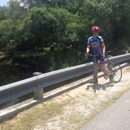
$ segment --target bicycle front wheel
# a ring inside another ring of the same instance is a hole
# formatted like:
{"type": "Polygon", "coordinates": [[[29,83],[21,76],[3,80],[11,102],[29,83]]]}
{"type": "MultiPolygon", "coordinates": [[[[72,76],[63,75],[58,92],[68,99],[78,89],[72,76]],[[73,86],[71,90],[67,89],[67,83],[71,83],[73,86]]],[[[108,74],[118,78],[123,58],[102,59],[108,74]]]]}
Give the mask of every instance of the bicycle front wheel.
{"type": "Polygon", "coordinates": [[[112,64],[112,68],[113,78],[113,82],[117,83],[118,82],[121,80],[122,76],[122,69],[119,64],[114,64],[113,66],[112,64]]]}

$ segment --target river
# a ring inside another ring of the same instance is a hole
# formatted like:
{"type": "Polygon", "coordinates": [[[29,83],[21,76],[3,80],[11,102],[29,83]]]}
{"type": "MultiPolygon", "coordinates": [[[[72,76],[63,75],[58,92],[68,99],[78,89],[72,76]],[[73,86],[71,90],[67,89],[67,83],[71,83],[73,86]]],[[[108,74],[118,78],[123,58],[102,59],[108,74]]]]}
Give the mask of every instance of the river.
{"type": "MultiPolygon", "coordinates": [[[[29,78],[33,76],[33,72],[38,71],[40,71],[41,73],[42,69],[34,67],[29,67],[25,65],[20,65],[22,66],[18,65],[4,64],[0,64],[0,87],[1,87],[8,84],[22,80],[29,78]]],[[[33,96],[33,93],[29,93],[29,94],[23,96],[5,103],[1,104],[0,105],[0,109],[4,109],[4,108],[8,107],[17,103],[33,96]]]]}

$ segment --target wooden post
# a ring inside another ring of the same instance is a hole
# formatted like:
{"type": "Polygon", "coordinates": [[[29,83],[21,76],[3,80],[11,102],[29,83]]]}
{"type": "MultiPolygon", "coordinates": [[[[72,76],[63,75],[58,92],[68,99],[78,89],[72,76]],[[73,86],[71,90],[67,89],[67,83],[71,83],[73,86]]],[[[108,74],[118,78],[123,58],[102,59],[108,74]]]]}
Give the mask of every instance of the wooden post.
{"type": "MultiPolygon", "coordinates": [[[[43,99],[43,88],[40,88],[38,89],[33,92],[34,96],[34,99],[38,100],[39,99],[43,99]]],[[[40,72],[35,72],[34,71],[33,76],[37,76],[43,74],[40,72]]]]}

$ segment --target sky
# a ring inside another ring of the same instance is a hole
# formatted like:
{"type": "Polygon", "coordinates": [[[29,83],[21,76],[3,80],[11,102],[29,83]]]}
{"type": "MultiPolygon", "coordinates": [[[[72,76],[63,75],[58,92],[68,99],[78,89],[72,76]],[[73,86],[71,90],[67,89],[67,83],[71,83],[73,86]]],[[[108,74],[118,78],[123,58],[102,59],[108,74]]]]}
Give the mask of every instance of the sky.
{"type": "Polygon", "coordinates": [[[0,6],[6,6],[7,4],[7,0],[0,0],[0,6]]]}

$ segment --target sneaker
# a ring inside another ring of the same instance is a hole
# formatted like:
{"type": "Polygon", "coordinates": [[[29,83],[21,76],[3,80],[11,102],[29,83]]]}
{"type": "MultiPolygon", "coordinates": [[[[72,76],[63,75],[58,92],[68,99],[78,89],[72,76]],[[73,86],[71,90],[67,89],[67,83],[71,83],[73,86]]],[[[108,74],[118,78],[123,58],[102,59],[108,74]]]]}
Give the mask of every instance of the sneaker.
{"type": "Polygon", "coordinates": [[[109,78],[110,82],[113,82],[113,74],[109,75],[109,78]]]}

